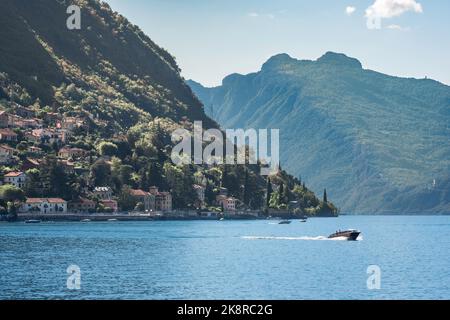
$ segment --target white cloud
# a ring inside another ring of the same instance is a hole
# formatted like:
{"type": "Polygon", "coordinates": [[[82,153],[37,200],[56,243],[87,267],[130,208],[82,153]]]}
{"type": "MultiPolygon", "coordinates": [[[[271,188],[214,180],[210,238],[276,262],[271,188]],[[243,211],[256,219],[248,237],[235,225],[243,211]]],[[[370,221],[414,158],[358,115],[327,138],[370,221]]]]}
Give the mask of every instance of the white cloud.
{"type": "Polygon", "coordinates": [[[347,6],[346,9],[346,14],[350,16],[351,15],[356,11],[356,8],[352,6],[347,6]]]}
{"type": "Polygon", "coordinates": [[[272,20],[275,19],[275,14],[270,13],[268,14],[262,14],[254,12],[250,12],[252,13],[248,13],[248,16],[252,18],[267,18],[272,20]]]}
{"type": "Polygon", "coordinates": [[[395,24],[392,24],[388,26],[385,28],[392,30],[404,31],[408,31],[411,29],[408,27],[403,27],[399,25],[395,24]]]}
{"type": "Polygon", "coordinates": [[[365,16],[369,19],[375,19],[390,18],[394,17],[399,16],[408,11],[412,11],[416,13],[422,13],[423,11],[422,5],[414,0],[375,0],[374,4],[367,8],[365,16]]]}

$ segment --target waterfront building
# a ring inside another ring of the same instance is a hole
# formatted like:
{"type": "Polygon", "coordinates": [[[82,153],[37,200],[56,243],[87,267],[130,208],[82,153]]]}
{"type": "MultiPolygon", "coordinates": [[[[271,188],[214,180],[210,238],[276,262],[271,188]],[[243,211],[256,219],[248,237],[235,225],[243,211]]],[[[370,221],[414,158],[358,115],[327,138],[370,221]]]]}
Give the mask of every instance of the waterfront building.
{"type": "Polygon", "coordinates": [[[172,211],[172,195],[168,192],[159,192],[158,187],[152,186],[154,187],[150,187],[150,193],[155,196],[155,210],[158,211],[172,211]]]}
{"type": "Polygon", "coordinates": [[[19,210],[22,213],[49,214],[67,214],[67,201],[60,198],[28,198],[24,204],[23,204],[19,210]]]}
{"type": "Polygon", "coordinates": [[[69,205],[69,211],[72,213],[93,213],[95,212],[96,204],[94,201],[84,198],[80,198],[78,199],[70,202],[69,205]]]}
{"type": "Polygon", "coordinates": [[[145,211],[153,211],[157,208],[156,207],[155,195],[154,195],[149,192],[144,191],[139,189],[134,189],[130,190],[130,192],[131,196],[137,201],[135,202],[140,202],[144,204],[145,211]]]}

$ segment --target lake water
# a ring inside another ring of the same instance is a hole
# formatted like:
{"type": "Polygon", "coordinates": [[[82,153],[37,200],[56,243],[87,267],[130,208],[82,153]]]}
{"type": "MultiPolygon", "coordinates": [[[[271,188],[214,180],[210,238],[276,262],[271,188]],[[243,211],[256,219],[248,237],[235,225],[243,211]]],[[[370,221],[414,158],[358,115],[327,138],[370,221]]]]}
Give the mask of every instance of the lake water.
{"type": "Polygon", "coordinates": [[[274,221],[191,221],[68,223],[44,223],[33,225],[21,223],[0,223],[0,299],[450,299],[450,216],[431,217],[343,216],[335,219],[309,219],[306,224],[295,220],[289,225],[279,225],[274,221]],[[362,238],[355,242],[328,240],[325,238],[337,229],[353,228],[362,230],[362,238]],[[81,290],[67,290],[67,267],[73,264],[79,266],[81,273],[81,290]],[[367,269],[369,265],[378,265],[381,271],[381,289],[369,290],[367,286],[367,269]]]}

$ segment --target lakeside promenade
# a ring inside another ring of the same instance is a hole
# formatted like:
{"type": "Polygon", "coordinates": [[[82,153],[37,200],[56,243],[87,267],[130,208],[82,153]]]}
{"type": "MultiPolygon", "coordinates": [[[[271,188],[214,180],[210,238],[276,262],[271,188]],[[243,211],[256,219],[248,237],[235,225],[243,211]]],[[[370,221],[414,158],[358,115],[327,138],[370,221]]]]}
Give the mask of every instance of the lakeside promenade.
{"type": "Polygon", "coordinates": [[[114,220],[121,221],[154,221],[177,220],[218,220],[222,218],[229,220],[241,220],[245,219],[250,220],[266,219],[262,215],[251,213],[253,214],[243,213],[229,213],[225,212],[224,214],[210,213],[205,213],[199,214],[196,212],[168,212],[164,213],[153,214],[133,213],[113,213],[109,214],[99,213],[89,214],[87,213],[83,214],[77,213],[55,214],[39,214],[19,213],[17,216],[17,221],[37,220],[44,221],[71,221],[75,222],[84,220],[97,221],[97,222],[114,220]]]}

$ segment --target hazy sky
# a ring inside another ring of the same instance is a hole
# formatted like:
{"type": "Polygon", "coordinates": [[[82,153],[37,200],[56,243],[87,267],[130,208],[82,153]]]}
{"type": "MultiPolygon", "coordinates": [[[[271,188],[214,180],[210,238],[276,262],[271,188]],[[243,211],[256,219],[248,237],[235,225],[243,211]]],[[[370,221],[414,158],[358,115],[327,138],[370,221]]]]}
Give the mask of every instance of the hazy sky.
{"type": "Polygon", "coordinates": [[[427,76],[450,85],[450,1],[444,0],[247,0],[107,0],[113,10],[118,11],[139,27],[154,41],[175,56],[185,78],[196,80],[207,86],[219,85],[224,77],[231,73],[248,73],[260,70],[262,64],[271,56],[278,53],[287,53],[298,59],[316,59],[328,51],[341,52],[359,59],[365,68],[393,75],[422,78],[427,76]],[[375,21],[381,21],[381,28],[373,29],[375,21]]]}

